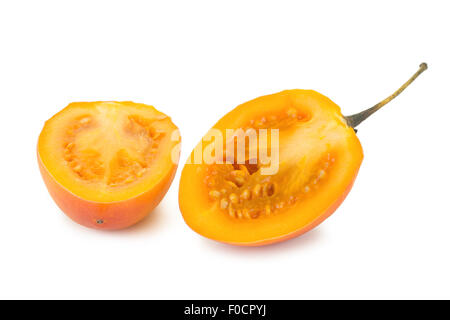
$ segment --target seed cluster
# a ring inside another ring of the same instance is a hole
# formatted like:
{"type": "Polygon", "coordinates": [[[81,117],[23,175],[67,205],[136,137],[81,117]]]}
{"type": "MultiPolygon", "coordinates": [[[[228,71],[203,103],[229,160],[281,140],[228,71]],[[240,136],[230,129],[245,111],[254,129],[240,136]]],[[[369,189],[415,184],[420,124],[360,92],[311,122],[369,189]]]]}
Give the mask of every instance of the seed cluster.
{"type": "Polygon", "coordinates": [[[113,187],[121,185],[130,183],[134,181],[138,178],[143,176],[146,171],[148,166],[146,162],[139,161],[130,156],[130,155],[125,149],[121,149],[116,153],[115,158],[111,161],[109,171],[109,175],[107,178],[107,184],[113,187]]]}
{"type": "Polygon", "coordinates": [[[213,165],[208,167],[205,182],[210,190],[209,193],[209,198],[217,203],[219,208],[231,217],[241,219],[255,219],[264,216],[269,216],[277,213],[293,205],[299,201],[311,195],[313,191],[319,189],[321,182],[327,177],[327,173],[336,159],[328,154],[318,163],[316,172],[310,176],[306,183],[299,187],[294,194],[287,194],[283,192],[281,181],[282,177],[272,176],[258,176],[254,180],[245,165],[239,165],[240,169],[236,170],[229,165],[213,165]]]}
{"type": "Polygon", "coordinates": [[[245,129],[251,128],[255,129],[259,129],[276,128],[281,129],[285,127],[288,127],[299,121],[303,122],[308,120],[309,116],[293,107],[282,113],[278,114],[274,114],[258,117],[260,118],[250,120],[245,129]]]}
{"type": "Polygon", "coordinates": [[[204,180],[210,189],[209,194],[210,199],[217,201],[220,208],[226,212],[231,217],[253,219],[258,217],[260,213],[246,206],[252,201],[272,196],[275,191],[275,186],[272,182],[257,183],[252,186],[251,179],[251,171],[245,164],[235,165],[226,164],[224,165],[213,165],[208,168],[208,174],[204,180]]]}
{"type": "Polygon", "coordinates": [[[105,167],[103,162],[100,158],[100,154],[94,149],[84,149],[80,155],[76,150],[75,137],[80,131],[89,127],[94,123],[90,116],[83,116],[83,117],[76,119],[72,125],[67,130],[67,141],[64,146],[64,158],[66,161],[68,166],[81,178],[86,180],[97,181],[102,180],[105,173],[105,167]]]}
{"type": "Polygon", "coordinates": [[[319,183],[326,177],[327,173],[330,169],[331,165],[335,162],[335,157],[332,157],[330,153],[327,153],[327,155],[320,162],[316,173],[312,175],[307,184],[304,185],[302,191],[305,195],[306,194],[312,190],[315,190],[319,188],[319,183]]]}
{"type": "Polygon", "coordinates": [[[80,131],[95,125],[91,116],[84,116],[74,121],[67,131],[67,138],[64,147],[64,158],[74,173],[84,180],[91,181],[102,181],[106,184],[112,187],[128,184],[143,176],[148,170],[149,164],[157,151],[160,141],[164,133],[155,130],[152,125],[152,121],[134,115],[128,117],[128,121],[124,128],[124,133],[132,135],[136,139],[144,141],[145,148],[142,149],[138,158],[132,155],[124,148],[119,148],[111,159],[105,162],[101,157],[101,153],[92,148],[81,148],[76,145],[76,136],[80,131]]]}
{"type": "MultiPolygon", "coordinates": [[[[209,190],[209,196],[210,200],[216,202],[218,206],[221,210],[232,218],[243,219],[255,219],[270,216],[279,212],[285,209],[308,196],[315,190],[319,188],[320,182],[326,179],[327,173],[335,159],[329,152],[321,159],[317,165],[317,171],[310,175],[306,183],[298,187],[293,194],[286,194],[282,187],[284,181],[282,176],[263,176],[258,173],[258,168],[255,169],[255,165],[245,164],[215,164],[208,166],[206,175],[204,180],[209,190]]],[[[250,128],[278,128],[291,125],[296,121],[304,121],[308,117],[293,108],[289,108],[283,115],[273,115],[252,120],[248,123],[250,128]]]]}

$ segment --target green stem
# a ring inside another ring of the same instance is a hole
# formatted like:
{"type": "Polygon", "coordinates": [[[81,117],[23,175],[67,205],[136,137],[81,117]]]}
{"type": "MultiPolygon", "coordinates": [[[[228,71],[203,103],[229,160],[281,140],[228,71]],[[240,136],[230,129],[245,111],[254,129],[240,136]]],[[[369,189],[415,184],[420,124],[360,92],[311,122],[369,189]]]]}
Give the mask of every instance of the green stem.
{"type": "Polygon", "coordinates": [[[396,97],[410,85],[421,73],[427,69],[427,63],[422,63],[418,71],[406,82],[396,91],[391,95],[385,99],[378,103],[372,107],[356,114],[345,117],[347,124],[353,128],[355,128],[362,122],[396,97]]]}

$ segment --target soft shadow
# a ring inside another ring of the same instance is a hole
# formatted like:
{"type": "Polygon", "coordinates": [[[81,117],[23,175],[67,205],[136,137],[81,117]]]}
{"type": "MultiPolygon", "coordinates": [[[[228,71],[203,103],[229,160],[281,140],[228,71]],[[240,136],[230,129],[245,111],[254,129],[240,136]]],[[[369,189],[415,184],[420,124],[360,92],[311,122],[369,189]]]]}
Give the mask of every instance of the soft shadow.
{"type": "Polygon", "coordinates": [[[161,206],[157,206],[152,212],[150,212],[148,216],[141,221],[136,224],[129,227],[125,229],[108,231],[106,232],[118,235],[126,235],[131,234],[135,235],[141,233],[147,233],[153,229],[159,228],[163,221],[163,215],[162,211],[164,210],[161,206]]]}
{"type": "Polygon", "coordinates": [[[262,246],[250,247],[230,245],[223,243],[218,242],[208,239],[204,241],[205,245],[215,249],[225,251],[231,254],[244,254],[246,255],[253,254],[257,255],[263,252],[266,253],[272,253],[279,252],[296,250],[297,251],[307,247],[313,246],[319,243],[323,238],[319,229],[316,228],[300,236],[286,241],[268,245],[262,246]]]}

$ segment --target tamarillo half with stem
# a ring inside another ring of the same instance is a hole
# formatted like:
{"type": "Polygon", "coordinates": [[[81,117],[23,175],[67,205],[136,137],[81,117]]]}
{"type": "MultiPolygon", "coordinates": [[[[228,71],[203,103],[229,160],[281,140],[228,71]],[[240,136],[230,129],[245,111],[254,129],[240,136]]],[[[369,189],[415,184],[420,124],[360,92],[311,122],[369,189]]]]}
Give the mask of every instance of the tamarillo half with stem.
{"type": "Polygon", "coordinates": [[[396,97],[428,67],[423,62],[419,69],[407,82],[391,95],[371,108],[350,116],[342,115],[340,107],[323,95],[313,90],[288,90],[260,97],[240,105],[220,119],[203,138],[192,152],[181,174],[179,193],[179,205],[184,219],[188,226],[201,235],[214,240],[236,245],[252,246],[269,244],[289,239],[307,232],[322,222],[336,210],[351,189],[363,159],[363,151],[355,129],[359,124],[396,97]]]}

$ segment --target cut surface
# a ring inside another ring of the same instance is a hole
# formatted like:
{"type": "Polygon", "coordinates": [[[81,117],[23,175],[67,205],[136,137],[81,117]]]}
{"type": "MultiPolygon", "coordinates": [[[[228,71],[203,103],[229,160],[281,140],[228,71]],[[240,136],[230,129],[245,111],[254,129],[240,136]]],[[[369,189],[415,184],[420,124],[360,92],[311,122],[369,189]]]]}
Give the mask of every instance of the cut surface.
{"type": "MultiPolygon", "coordinates": [[[[186,222],[193,229],[204,236],[217,240],[235,244],[263,244],[288,237],[307,228],[322,219],[353,183],[362,160],[362,149],[353,129],[347,126],[337,106],[327,98],[313,91],[301,90],[291,90],[259,98],[241,105],[223,117],[213,128],[222,131],[225,137],[227,129],[242,129],[245,133],[253,132],[261,142],[261,129],[277,129],[278,135],[267,139],[267,143],[256,147],[247,144],[245,149],[235,150],[233,159],[227,158],[228,163],[213,163],[187,164],[183,170],[180,183],[180,207],[186,222]],[[271,160],[278,162],[276,173],[266,174],[261,171],[270,165],[262,161],[260,152],[263,147],[268,155],[279,154],[271,160]],[[278,145],[272,146],[269,140],[278,138],[278,145]],[[246,159],[244,163],[237,161],[240,153],[246,152],[240,159],[246,159]],[[257,148],[256,157],[252,156],[250,150],[257,148]]],[[[222,143],[225,149],[231,142],[225,139],[222,143]]],[[[197,147],[204,150],[207,144],[203,143],[197,147]]],[[[190,160],[194,162],[194,152],[190,160]]]]}
{"type": "Polygon", "coordinates": [[[177,129],[168,117],[150,106],[129,102],[94,102],[90,103],[73,103],[46,122],[39,139],[38,148],[38,153],[43,164],[56,181],[72,193],[86,200],[98,202],[110,202],[119,201],[131,198],[149,189],[167,174],[173,166],[172,153],[174,145],[179,142],[173,139],[173,134],[177,129]]]}

